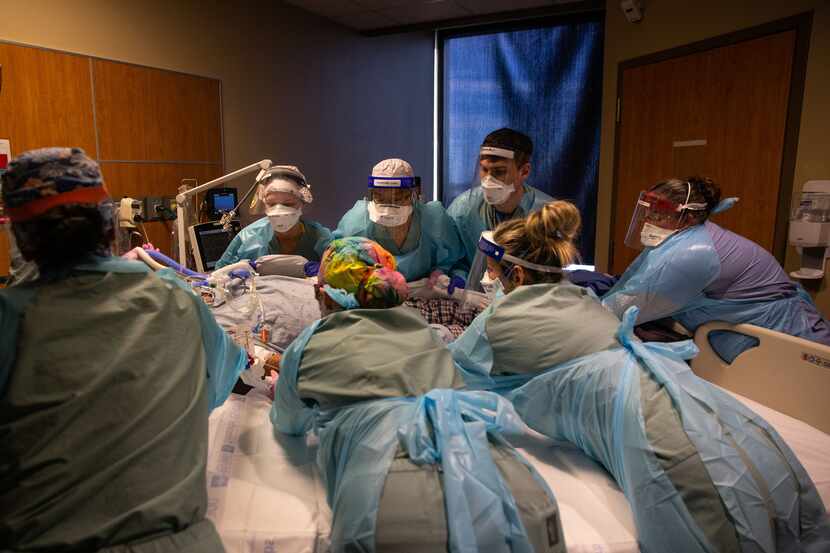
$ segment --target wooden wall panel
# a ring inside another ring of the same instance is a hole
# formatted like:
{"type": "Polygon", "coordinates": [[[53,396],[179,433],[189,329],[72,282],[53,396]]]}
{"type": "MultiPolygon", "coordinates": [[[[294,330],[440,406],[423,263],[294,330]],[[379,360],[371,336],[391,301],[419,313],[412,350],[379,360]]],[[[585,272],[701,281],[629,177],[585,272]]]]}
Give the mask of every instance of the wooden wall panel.
{"type": "MultiPolygon", "coordinates": [[[[9,139],[13,156],[30,149],[53,146],[75,146],[83,148],[92,158],[97,156],[93,118],[89,58],[36,48],[0,43],[0,64],[2,68],[2,85],[0,89],[0,138],[9,139]]],[[[7,276],[9,271],[8,239],[4,230],[0,230],[0,275],[7,276]]]]}
{"type": "MultiPolygon", "coordinates": [[[[103,162],[102,169],[106,184],[113,198],[117,200],[126,196],[138,198],[149,196],[175,196],[182,179],[197,179],[200,185],[223,174],[222,166],[218,164],[177,164],[155,163],[111,163],[103,162]]],[[[168,256],[173,252],[170,234],[175,221],[145,223],[145,228],[152,243],[168,256]]]]}
{"type": "Polygon", "coordinates": [[[219,81],[215,80],[103,60],[93,60],[96,114],[99,130],[100,160],[192,161],[222,163],[219,81]]]}
{"type": "Polygon", "coordinates": [[[0,64],[2,68],[2,87],[0,91],[0,138],[10,138],[13,155],[35,148],[54,146],[80,146],[92,157],[97,157],[93,119],[89,58],[35,48],[0,43],[0,64]]]}
{"type": "MultiPolygon", "coordinates": [[[[218,80],[29,47],[0,43],[0,64],[2,68],[2,87],[0,91],[0,138],[10,138],[13,155],[28,149],[49,146],[81,146],[93,158],[100,160],[107,185],[114,200],[126,196],[142,199],[148,196],[174,196],[183,178],[196,178],[200,184],[223,174],[222,153],[220,84],[218,80]]],[[[171,252],[169,229],[172,222],[145,223],[150,240],[167,254],[171,252]]],[[[7,239],[4,232],[0,232],[0,275],[7,276],[9,263],[7,239]]]]}

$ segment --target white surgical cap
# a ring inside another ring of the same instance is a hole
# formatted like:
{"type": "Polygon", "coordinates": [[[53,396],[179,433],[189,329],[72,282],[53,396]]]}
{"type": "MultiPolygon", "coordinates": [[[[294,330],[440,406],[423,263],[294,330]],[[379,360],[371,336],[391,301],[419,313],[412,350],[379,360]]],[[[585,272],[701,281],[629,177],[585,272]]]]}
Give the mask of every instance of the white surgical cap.
{"type": "Polygon", "coordinates": [[[372,177],[412,177],[415,175],[411,165],[405,160],[397,158],[392,158],[381,161],[372,168],[372,177]]]}
{"type": "Polygon", "coordinates": [[[257,213],[263,211],[263,201],[267,192],[285,192],[293,194],[307,204],[312,203],[313,199],[310,186],[305,177],[296,166],[284,165],[275,165],[266,170],[260,172],[256,181],[258,183],[257,192],[251,203],[251,211],[257,213]]]}

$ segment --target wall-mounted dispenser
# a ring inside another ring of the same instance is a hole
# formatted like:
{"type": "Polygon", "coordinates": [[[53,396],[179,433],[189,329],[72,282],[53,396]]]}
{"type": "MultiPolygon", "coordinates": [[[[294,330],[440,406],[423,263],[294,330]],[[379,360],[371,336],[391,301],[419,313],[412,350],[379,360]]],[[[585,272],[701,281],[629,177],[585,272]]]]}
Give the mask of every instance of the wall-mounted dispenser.
{"type": "Polygon", "coordinates": [[[801,258],[801,268],[789,274],[795,279],[818,279],[823,278],[825,271],[825,259],[830,256],[830,180],[811,180],[804,184],[800,201],[792,210],[789,229],[789,241],[791,245],[796,246],[801,258]]]}

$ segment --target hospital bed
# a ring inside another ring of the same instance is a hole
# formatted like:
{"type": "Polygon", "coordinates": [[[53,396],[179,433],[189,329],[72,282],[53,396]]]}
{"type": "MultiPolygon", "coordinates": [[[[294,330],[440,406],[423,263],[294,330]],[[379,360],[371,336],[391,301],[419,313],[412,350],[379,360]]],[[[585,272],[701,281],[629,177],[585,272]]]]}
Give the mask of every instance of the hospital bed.
{"type": "MultiPolygon", "coordinates": [[[[258,378],[247,378],[246,382],[255,386],[246,396],[233,395],[211,415],[208,466],[208,516],[213,520],[229,553],[322,553],[327,551],[332,518],[315,460],[316,448],[313,437],[289,437],[274,432],[268,415],[271,405],[264,385],[257,385],[258,378]]],[[[826,505],[830,505],[830,434],[830,408],[825,401],[830,385],[830,348],[749,325],[734,326],[714,323],[699,328],[694,338],[701,351],[691,366],[696,373],[729,391],[773,425],[799,457],[826,505]],[[737,331],[757,338],[760,345],[739,355],[731,365],[724,363],[709,346],[707,335],[714,330],[737,331]]],[[[556,496],[568,551],[572,553],[636,553],[638,549],[634,520],[628,502],[611,476],[599,465],[573,447],[531,438],[515,445],[544,478],[556,496]]],[[[305,324],[319,317],[310,280],[275,276],[260,280],[273,333],[268,348],[279,351],[287,345],[305,324]]],[[[242,322],[240,309],[213,310],[220,323],[228,329],[242,322]]],[[[430,297],[424,282],[413,286],[414,295],[430,297]]]]}
{"type": "MultiPolygon", "coordinates": [[[[316,467],[313,438],[287,437],[274,433],[268,415],[272,403],[261,389],[254,388],[247,396],[233,396],[211,415],[208,473],[209,515],[216,525],[229,552],[263,553],[268,552],[297,553],[326,552],[331,518],[319,472],[316,467]]],[[[814,481],[825,504],[830,506],[830,436],[794,417],[812,415],[812,408],[776,401],[775,394],[763,395],[752,382],[742,385],[736,380],[741,373],[746,381],[756,380],[745,373],[753,367],[762,373],[768,385],[785,396],[802,392],[786,382],[803,378],[817,389],[809,391],[811,400],[819,394],[824,394],[816,404],[822,406],[828,386],[814,370],[815,358],[830,359],[830,348],[742,325],[738,330],[760,338],[761,346],[742,354],[728,367],[706,355],[708,344],[701,342],[716,325],[697,331],[702,357],[694,362],[697,373],[711,376],[723,387],[735,386],[741,392],[774,405],[776,410],[733,392],[737,398],[765,418],[791,446],[814,481]],[[768,362],[750,362],[761,354],[768,362]]],[[[572,553],[634,553],[638,551],[634,521],[627,500],[610,475],[600,466],[572,447],[528,439],[527,443],[516,443],[519,449],[547,482],[557,498],[568,551],[572,553]]]]}

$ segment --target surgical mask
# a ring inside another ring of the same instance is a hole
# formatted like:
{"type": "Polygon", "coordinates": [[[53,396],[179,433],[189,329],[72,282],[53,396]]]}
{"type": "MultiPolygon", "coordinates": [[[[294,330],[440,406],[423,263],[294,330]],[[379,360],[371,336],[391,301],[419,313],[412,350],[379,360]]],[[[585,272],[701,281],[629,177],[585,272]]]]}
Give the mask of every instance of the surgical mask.
{"type": "Polygon", "coordinates": [[[299,220],[303,210],[298,208],[294,208],[281,204],[268,208],[267,213],[272,229],[276,232],[283,233],[289,230],[295,226],[299,220]]]}
{"type": "Polygon", "coordinates": [[[492,279],[486,270],[480,282],[484,292],[491,301],[495,300],[499,296],[499,292],[504,293],[503,285],[500,279],[492,279]]]}
{"type": "Polygon", "coordinates": [[[378,204],[371,200],[368,204],[368,214],[371,221],[382,226],[389,227],[394,227],[402,225],[408,221],[412,213],[413,209],[413,205],[400,206],[389,204],[378,204]]]}
{"type": "Polygon", "coordinates": [[[665,229],[650,223],[644,223],[641,231],[640,240],[644,247],[654,247],[658,246],[669,237],[677,231],[675,230],[665,229]]]}
{"type": "Polygon", "coordinates": [[[481,179],[481,186],[485,201],[491,205],[499,205],[504,203],[509,197],[514,190],[513,186],[507,184],[489,175],[481,179]]]}

